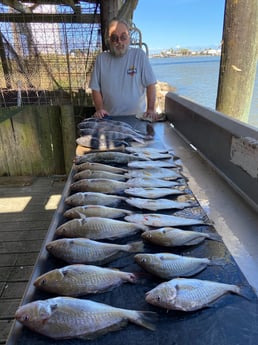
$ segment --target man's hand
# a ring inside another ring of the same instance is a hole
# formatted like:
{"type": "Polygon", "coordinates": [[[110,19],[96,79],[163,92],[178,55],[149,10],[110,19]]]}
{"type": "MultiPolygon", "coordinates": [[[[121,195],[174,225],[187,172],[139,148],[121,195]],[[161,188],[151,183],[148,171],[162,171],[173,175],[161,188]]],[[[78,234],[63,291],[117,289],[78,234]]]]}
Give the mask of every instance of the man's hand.
{"type": "Polygon", "coordinates": [[[97,110],[94,114],[93,117],[99,119],[101,119],[110,114],[104,109],[99,109],[101,110],[97,110]]]}
{"type": "Polygon", "coordinates": [[[159,118],[159,114],[157,112],[153,111],[149,111],[147,110],[144,114],[143,118],[148,119],[149,119],[153,122],[157,121],[159,118]]]}

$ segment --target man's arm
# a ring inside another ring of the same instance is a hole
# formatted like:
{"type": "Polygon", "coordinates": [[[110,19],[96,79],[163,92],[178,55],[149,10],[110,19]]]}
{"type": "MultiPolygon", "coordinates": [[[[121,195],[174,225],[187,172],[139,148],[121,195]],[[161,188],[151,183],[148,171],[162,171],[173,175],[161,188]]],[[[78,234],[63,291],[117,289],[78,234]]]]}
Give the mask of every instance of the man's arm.
{"type": "Polygon", "coordinates": [[[94,115],[94,117],[98,118],[102,118],[106,115],[108,115],[108,113],[103,107],[103,100],[102,96],[100,92],[96,90],[92,90],[92,97],[93,101],[96,111],[94,115]]]}
{"type": "Polygon", "coordinates": [[[150,84],[152,85],[147,86],[146,94],[147,98],[147,112],[155,112],[156,93],[156,88],[155,84],[150,84]]]}
{"type": "Polygon", "coordinates": [[[151,84],[146,87],[147,104],[147,109],[145,113],[145,116],[149,117],[153,120],[155,121],[158,119],[158,115],[155,108],[156,98],[156,88],[155,84],[151,84]]]}

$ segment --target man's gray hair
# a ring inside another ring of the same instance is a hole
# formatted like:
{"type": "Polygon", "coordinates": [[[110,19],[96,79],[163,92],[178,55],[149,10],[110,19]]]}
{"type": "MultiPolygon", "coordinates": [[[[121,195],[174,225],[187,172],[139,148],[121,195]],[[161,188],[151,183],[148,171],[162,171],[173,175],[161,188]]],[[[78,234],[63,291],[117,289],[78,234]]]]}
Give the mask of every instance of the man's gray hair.
{"type": "Polygon", "coordinates": [[[111,20],[110,21],[106,29],[105,36],[105,38],[106,46],[109,47],[109,30],[112,25],[116,23],[124,24],[126,27],[128,31],[128,32],[130,36],[130,30],[131,28],[128,22],[125,20],[121,18],[116,18],[116,17],[111,20]]]}

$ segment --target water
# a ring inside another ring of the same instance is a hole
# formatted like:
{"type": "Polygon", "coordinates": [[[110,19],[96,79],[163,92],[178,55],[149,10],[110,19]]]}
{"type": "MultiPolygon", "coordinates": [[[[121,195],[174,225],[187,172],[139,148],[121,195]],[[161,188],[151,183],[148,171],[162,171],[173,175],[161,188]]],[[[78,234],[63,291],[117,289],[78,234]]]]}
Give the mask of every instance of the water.
{"type": "MultiPolygon", "coordinates": [[[[150,61],[157,79],[157,80],[169,83],[172,86],[176,88],[176,93],[204,106],[215,109],[219,74],[220,60],[220,56],[198,56],[194,57],[183,57],[161,58],[151,58],[150,61]]],[[[252,101],[248,122],[252,125],[258,127],[258,67],[257,71],[252,101]]]]}

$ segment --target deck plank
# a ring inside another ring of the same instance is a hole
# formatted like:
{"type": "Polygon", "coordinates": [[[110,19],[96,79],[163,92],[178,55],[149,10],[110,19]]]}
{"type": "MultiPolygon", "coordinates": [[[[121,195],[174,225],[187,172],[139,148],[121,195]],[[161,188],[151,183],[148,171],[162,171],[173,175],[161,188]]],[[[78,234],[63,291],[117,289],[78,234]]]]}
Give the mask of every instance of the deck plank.
{"type": "Polygon", "coordinates": [[[0,344],[5,344],[13,323],[14,318],[14,314],[20,303],[40,250],[57,206],[58,201],[62,193],[66,179],[62,177],[42,177],[24,178],[20,177],[12,178],[0,177],[0,221],[1,225],[0,230],[0,344]]]}

